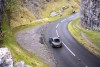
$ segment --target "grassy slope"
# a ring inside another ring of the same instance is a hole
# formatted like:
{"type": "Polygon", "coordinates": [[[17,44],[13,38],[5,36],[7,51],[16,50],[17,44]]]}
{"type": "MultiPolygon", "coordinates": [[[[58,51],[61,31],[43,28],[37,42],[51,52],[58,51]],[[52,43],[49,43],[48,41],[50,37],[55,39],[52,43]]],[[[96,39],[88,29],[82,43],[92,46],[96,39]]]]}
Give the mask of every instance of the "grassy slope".
{"type": "Polygon", "coordinates": [[[78,19],[80,18],[76,19],[71,22],[70,22],[68,26],[69,30],[74,37],[76,39],[82,44],[90,51],[98,56],[100,56],[100,36],[99,37],[100,33],[100,32],[95,31],[87,30],[81,27],[79,24],[80,20],[78,19]],[[82,32],[86,35],[87,39],[91,41],[94,45],[94,46],[90,45],[87,41],[83,39],[81,32],[82,32]],[[97,48],[93,47],[96,46],[97,48]],[[98,47],[99,49],[97,49],[98,47]]]}
{"type": "Polygon", "coordinates": [[[32,13],[25,7],[20,5],[18,5],[16,6],[20,8],[16,9],[18,10],[14,12],[16,13],[12,15],[13,17],[11,20],[11,27],[14,28],[20,26],[29,24],[33,23],[33,20],[37,20],[36,19],[32,13]]]}
{"type": "MultiPolygon", "coordinates": [[[[44,4],[45,10],[43,10],[39,9],[39,11],[41,14],[42,18],[41,22],[45,22],[57,20],[57,19],[62,18],[64,17],[72,14],[72,10],[75,10],[77,13],[79,11],[78,7],[79,9],[79,5],[77,3],[80,1],[78,0],[77,1],[75,0],[76,1],[72,0],[68,1],[64,0],[59,0],[55,2],[51,2],[44,4]],[[57,11],[62,7],[64,6],[69,6],[69,8],[65,10],[64,11],[62,14],[62,16],[52,17],[50,17],[50,16],[51,11],[55,10],[53,11],[57,11]],[[70,6],[75,6],[75,8],[74,9],[70,6]],[[46,17],[47,19],[48,20],[45,19],[46,17]]],[[[23,25],[32,24],[38,21],[34,16],[26,7],[19,5],[17,5],[18,8],[15,13],[18,13],[16,14],[18,15],[14,14],[12,19],[11,20],[11,25],[13,28],[19,26],[23,25]]]]}
{"type": "MultiPolygon", "coordinates": [[[[24,26],[23,28],[21,27],[22,28],[9,29],[9,28],[6,22],[8,21],[6,21],[7,19],[6,14],[4,17],[2,26],[3,30],[3,34],[5,34],[3,41],[3,45],[1,46],[6,47],[8,47],[10,50],[12,54],[14,61],[14,62],[18,62],[19,61],[24,60],[26,64],[31,65],[33,67],[50,67],[46,64],[42,62],[44,61],[42,61],[37,57],[33,54],[27,51],[20,47],[18,43],[16,42],[14,37],[15,33],[16,32],[24,28],[28,27],[29,26],[24,26]]],[[[36,26],[40,24],[41,23],[38,23],[33,26],[36,26]]]]}
{"type": "MultiPolygon", "coordinates": [[[[33,26],[37,26],[44,23],[48,21],[53,21],[58,19],[62,17],[60,17],[58,17],[48,18],[49,14],[50,16],[50,11],[52,11],[51,7],[52,8],[57,11],[59,8],[65,5],[65,1],[67,0],[60,0],[56,2],[55,1],[55,6],[52,6],[53,3],[51,2],[45,5],[49,8],[45,8],[47,9],[44,11],[40,10],[42,11],[42,16],[43,18],[47,18],[50,20],[39,20],[41,21],[36,20],[36,19],[32,13],[27,9],[26,8],[26,7],[19,5],[15,6],[19,8],[16,10],[15,11],[15,15],[14,13],[12,14],[11,25],[11,29],[9,29],[9,28],[6,22],[7,22],[7,19],[6,14],[3,20],[3,24],[2,26],[3,30],[3,34],[5,34],[3,44],[2,46],[7,47],[9,48],[12,53],[13,57],[15,62],[22,60],[24,60],[26,64],[31,65],[33,67],[48,67],[48,65],[44,63],[38,58],[34,55],[35,54],[30,53],[19,46],[18,43],[16,43],[14,36],[16,32],[18,32],[20,30],[33,26]]],[[[63,12],[63,16],[61,16],[63,17],[67,15],[70,15],[72,11],[72,8],[71,7],[69,8],[63,12]]],[[[71,2],[66,5],[72,6],[70,5],[75,3],[73,0],[72,0],[69,1],[71,2]]],[[[78,7],[77,4],[76,5],[76,7],[78,7]]],[[[77,9],[76,11],[78,11],[77,9]]]]}
{"type": "Polygon", "coordinates": [[[23,24],[24,24],[24,25],[28,23],[26,22],[29,22],[28,25],[30,22],[29,21],[32,19],[35,19],[33,15],[32,16],[32,12],[31,14],[26,8],[22,8],[24,9],[20,10],[22,7],[19,5],[16,7],[20,6],[18,10],[19,12],[19,10],[21,11],[16,14],[18,15],[14,14],[11,16],[13,16],[11,22],[11,27],[8,26],[7,20],[8,18],[7,19],[7,14],[5,13],[3,18],[2,27],[3,32],[2,33],[4,34],[3,39],[2,47],[8,47],[10,50],[12,54],[14,61],[15,62],[21,61],[21,60],[25,61],[25,63],[33,67],[48,67],[50,66],[46,64],[33,54],[25,50],[21,47],[19,45],[16,41],[14,37],[15,33],[20,30],[23,29],[25,29],[27,27],[40,25],[42,23],[38,22],[33,25],[29,25],[15,28],[18,24],[18,26],[23,24]],[[21,18],[22,16],[22,20],[21,18]]]}
{"type": "MultiPolygon", "coordinates": [[[[45,11],[41,11],[42,13],[42,17],[45,18],[49,18],[49,21],[53,21],[59,19],[59,18],[63,18],[64,17],[72,14],[72,10],[73,10],[71,6],[75,6],[74,10],[77,12],[79,11],[78,7],[79,9],[79,5],[76,3],[79,3],[74,0],[67,1],[65,0],[59,0],[56,2],[51,2],[47,4],[44,5],[48,8],[45,9],[45,11]],[[51,10],[52,11],[57,11],[62,7],[64,6],[68,6],[69,8],[65,10],[64,11],[62,14],[62,16],[50,17],[51,10]]],[[[76,0],[78,1],[80,0],[76,0]]]]}

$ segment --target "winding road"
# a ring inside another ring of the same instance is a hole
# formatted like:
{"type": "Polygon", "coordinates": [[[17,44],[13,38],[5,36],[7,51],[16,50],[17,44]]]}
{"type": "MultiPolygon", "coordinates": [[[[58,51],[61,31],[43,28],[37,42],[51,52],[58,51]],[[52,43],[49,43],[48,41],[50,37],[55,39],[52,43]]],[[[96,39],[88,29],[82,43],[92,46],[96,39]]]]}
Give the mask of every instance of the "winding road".
{"type": "Polygon", "coordinates": [[[55,59],[57,62],[58,67],[100,67],[100,58],[97,57],[91,53],[86,49],[79,43],[75,40],[69,32],[68,29],[68,23],[72,20],[79,16],[79,13],[77,13],[73,15],[65,18],[63,18],[52,23],[50,23],[48,24],[46,29],[44,33],[44,39],[48,47],[52,52],[54,55],[55,59]],[[63,47],[61,48],[52,48],[49,43],[48,41],[49,37],[57,37],[55,36],[59,36],[61,39],[63,43],[63,47]]]}

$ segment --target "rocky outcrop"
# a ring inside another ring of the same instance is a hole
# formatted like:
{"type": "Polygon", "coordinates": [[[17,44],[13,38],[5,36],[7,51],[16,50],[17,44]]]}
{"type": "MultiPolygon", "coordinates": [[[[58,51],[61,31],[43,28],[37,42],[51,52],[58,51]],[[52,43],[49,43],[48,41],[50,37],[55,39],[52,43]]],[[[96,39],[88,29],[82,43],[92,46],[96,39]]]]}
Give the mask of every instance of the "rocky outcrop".
{"type": "Polygon", "coordinates": [[[81,0],[81,25],[85,28],[92,30],[96,30],[100,31],[100,0],[81,0]]]}
{"type": "Polygon", "coordinates": [[[13,63],[13,59],[11,53],[8,48],[0,48],[0,67],[32,67],[30,66],[25,64],[24,61],[20,61],[20,62],[13,63]]]}
{"type": "Polygon", "coordinates": [[[58,11],[53,11],[50,13],[50,17],[61,16],[62,16],[62,14],[64,11],[65,10],[70,7],[68,6],[62,6],[61,9],[60,7],[58,11]]]}
{"type": "Polygon", "coordinates": [[[10,51],[9,52],[8,48],[0,48],[0,67],[13,67],[13,61],[10,51]]]}
{"type": "Polygon", "coordinates": [[[52,17],[58,16],[60,14],[58,12],[54,11],[52,11],[50,15],[52,17]]]}
{"type": "Polygon", "coordinates": [[[45,10],[46,8],[45,4],[51,2],[56,2],[58,0],[23,0],[23,1],[25,5],[34,15],[37,19],[41,19],[42,18],[41,15],[41,10],[45,10]]]}
{"type": "Polygon", "coordinates": [[[46,2],[50,2],[52,0],[25,0],[23,1],[25,5],[34,15],[37,19],[41,19],[41,14],[40,10],[44,10],[45,9],[44,4],[46,4],[46,2]]]}
{"type": "Polygon", "coordinates": [[[25,65],[24,61],[19,61],[21,62],[17,62],[14,66],[15,67],[31,67],[33,66],[25,65]]]}

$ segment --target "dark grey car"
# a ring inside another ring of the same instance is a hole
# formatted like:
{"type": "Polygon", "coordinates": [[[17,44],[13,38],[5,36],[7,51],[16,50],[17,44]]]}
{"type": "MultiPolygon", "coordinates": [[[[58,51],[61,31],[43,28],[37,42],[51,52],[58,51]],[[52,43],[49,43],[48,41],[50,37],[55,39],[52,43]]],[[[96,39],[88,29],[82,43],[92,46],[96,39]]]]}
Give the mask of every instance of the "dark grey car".
{"type": "Polygon", "coordinates": [[[62,47],[62,43],[59,37],[51,37],[53,38],[49,38],[49,41],[52,47],[62,47]]]}

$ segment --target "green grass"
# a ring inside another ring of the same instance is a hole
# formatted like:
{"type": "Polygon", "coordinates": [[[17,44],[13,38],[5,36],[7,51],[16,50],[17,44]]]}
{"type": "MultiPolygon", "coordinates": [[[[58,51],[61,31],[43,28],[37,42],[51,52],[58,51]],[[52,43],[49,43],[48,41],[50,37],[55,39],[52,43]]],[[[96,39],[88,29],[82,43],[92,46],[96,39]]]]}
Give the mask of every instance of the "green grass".
{"type": "Polygon", "coordinates": [[[2,27],[4,36],[3,39],[2,47],[6,47],[9,48],[10,52],[11,51],[14,61],[15,62],[21,61],[21,60],[25,61],[25,63],[33,67],[49,67],[49,65],[48,65],[42,61],[37,57],[36,58],[35,54],[32,53],[27,51],[21,47],[20,46],[16,41],[14,37],[15,33],[19,31],[28,27],[32,27],[33,26],[34,27],[44,23],[40,22],[38,22],[32,25],[26,25],[25,27],[25,25],[21,27],[18,27],[14,29],[11,29],[7,24],[7,19],[6,14],[3,19],[2,27]]]}
{"type": "Polygon", "coordinates": [[[34,27],[47,23],[48,22],[43,22],[39,21],[41,22],[37,22],[30,24],[23,25],[13,28],[12,29],[12,30],[14,34],[24,29],[34,27]]]}
{"type": "Polygon", "coordinates": [[[100,32],[89,30],[83,28],[79,25],[80,19],[78,18],[70,22],[68,26],[69,30],[75,39],[77,40],[85,47],[90,51],[98,56],[100,56],[100,35],[99,37],[100,33],[100,32]],[[91,45],[85,40],[84,39],[82,36],[81,32],[83,32],[86,36],[89,41],[95,45],[93,46],[91,45]],[[97,48],[93,47],[96,46],[97,48]],[[97,49],[98,47],[99,49],[97,49]]]}

